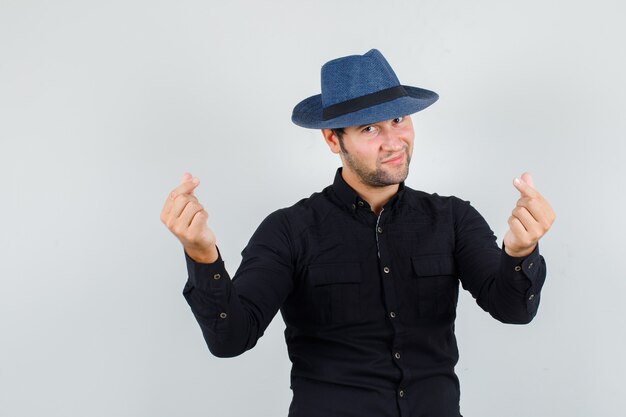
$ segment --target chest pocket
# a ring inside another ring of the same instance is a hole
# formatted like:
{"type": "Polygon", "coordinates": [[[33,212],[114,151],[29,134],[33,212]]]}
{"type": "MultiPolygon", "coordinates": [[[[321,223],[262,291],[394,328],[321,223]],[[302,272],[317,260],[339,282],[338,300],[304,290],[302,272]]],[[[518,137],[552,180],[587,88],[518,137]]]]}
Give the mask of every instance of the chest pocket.
{"type": "Polygon", "coordinates": [[[413,287],[417,302],[415,306],[414,311],[418,318],[448,317],[455,315],[458,298],[458,279],[456,275],[454,259],[452,255],[444,254],[442,255],[430,255],[411,258],[414,273],[413,278],[413,287]]]}
{"type": "Polygon", "coordinates": [[[338,264],[324,264],[310,265],[308,269],[308,286],[309,296],[307,300],[309,315],[317,324],[339,324],[355,322],[360,320],[362,316],[360,299],[361,285],[361,265],[357,263],[340,263],[338,264]]]}

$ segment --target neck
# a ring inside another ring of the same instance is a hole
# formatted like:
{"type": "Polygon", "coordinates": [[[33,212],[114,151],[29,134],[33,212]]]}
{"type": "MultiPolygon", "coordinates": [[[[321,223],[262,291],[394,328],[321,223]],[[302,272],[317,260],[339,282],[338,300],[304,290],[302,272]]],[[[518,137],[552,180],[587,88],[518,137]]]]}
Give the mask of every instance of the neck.
{"type": "Polygon", "coordinates": [[[386,186],[377,187],[365,184],[350,171],[344,169],[342,172],[342,177],[347,184],[365,201],[369,204],[373,212],[378,215],[382,210],[383,206],[396,194],[399,188],[399,184],[394,184],[386,186]]]}

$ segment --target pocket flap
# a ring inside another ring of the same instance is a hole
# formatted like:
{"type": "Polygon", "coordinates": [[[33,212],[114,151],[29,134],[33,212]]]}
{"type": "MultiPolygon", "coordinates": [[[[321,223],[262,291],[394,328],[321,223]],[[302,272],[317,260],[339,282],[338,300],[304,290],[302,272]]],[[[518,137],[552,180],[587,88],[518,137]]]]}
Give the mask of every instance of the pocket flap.
{"type": "Polygon", "coordinates": [[[360,263],[321,264],[308,265],[308,274],[311,281],[314,286],[348,283],[361,283],[361,270],[360,263]]]}
{"type": "Polygon", "coordinates": [[[453,256],[445,254],[446,255],[432,255],[416,257],[412,257],[413,267],[417,277],[424,277],[444,275],[455,275],[455,265],[453,256]]]}

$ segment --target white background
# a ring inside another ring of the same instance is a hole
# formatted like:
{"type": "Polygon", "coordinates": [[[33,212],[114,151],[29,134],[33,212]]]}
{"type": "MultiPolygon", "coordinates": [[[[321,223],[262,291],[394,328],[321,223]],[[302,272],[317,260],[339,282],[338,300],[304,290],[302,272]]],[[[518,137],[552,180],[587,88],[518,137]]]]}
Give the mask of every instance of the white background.
{"type": "Polygon", "coordinates": [[[162,202],[185,170],[202,180],[197,194],[210,212],[210,221],[231,274],[238,267],[241,250],[260,221],[273,210],[290,205],[331,183],[339,159],[326,148],[319,131],[301,129],[290,122],[291,109],[302,99],[319,92],[319,68],[327,59],[381,49],[403,83],[438,91],[440,102],[413,117],[417,139],[408,186],[472,201],[501,238],[517,194],[510,181],[527,169],[557,213],[557,221],[540,246],[549,268],[539,314],[529,326],[502,325],[491,318],[463,290],[458,310],[457,333],[461,355],[457,369],[461,382],[463,415],[479,417],[623,416],[626,304],[624,300],[624,142],[626,131],[626,56],[623,2],[615,1],[316,1],[111,1],[105,2],[0,0],[0,416],[286,416],[291,394],[282,320],[277,316],[256,348],[235,359],[217,359],[210,355],[181,292],[187,276],[181,246],[158,220],[162,202]]]}

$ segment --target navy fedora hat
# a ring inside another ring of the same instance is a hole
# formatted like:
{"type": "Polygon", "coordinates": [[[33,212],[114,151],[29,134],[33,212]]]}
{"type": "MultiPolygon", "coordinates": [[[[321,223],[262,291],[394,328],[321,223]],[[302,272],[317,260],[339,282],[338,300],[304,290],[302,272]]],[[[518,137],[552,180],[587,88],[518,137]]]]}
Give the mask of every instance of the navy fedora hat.
{"type": "Polygon", "coordinates": [[[401,85],[394,71],[381,53],[374,48],[363,55],[352,55],[331,60],[321,67],[321,94],[312,96],[302,101],[293,108],[292,120],[296,125],[307,128],[340,128],[377,122],[411,114],[422,110],[434,103],[439,98],[435,92],[416,87],[401,85]]]}

